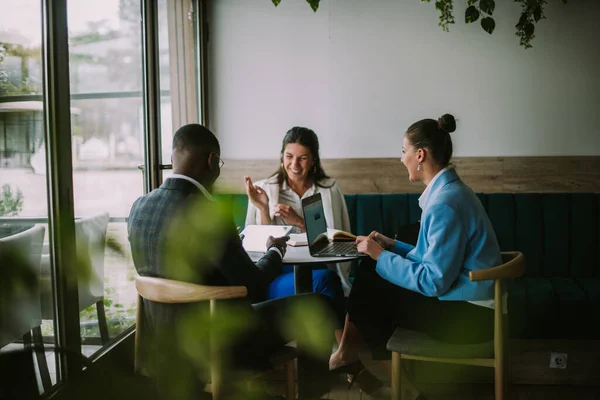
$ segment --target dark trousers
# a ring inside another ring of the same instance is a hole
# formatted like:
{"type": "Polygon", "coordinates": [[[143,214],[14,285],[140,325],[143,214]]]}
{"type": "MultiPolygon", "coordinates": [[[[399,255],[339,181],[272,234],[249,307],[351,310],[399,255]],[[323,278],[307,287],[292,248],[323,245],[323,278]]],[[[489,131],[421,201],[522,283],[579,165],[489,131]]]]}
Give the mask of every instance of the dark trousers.
{"type": "Polygon", "coordinates": [[[251,364],[255,367],[265,367],[256,363],[268,362],[268,356],[285,344],[295,340],[300,353],[298,365],[299,373],[299,391],[302,396],[318,397],[328,392],[330,388],[330,382],[327,378],[329,369],[328,363],[334,339],[334,314],[330,298],[318,293],[306,293],[266,301],[252,305],[257,318],[253,329],[249,332],[243,334],[243,339],[235,347],[234,354],[238,364],[251,364]],[[314,342],[307,343],[307,336],[315,338],[318,345],[314,346],[314,342]],[[319,320],[329,321],[330,325],[318,323],[319,320]]]}
{"type": "Polygon", "coordinates": [[[428,297],[393,284],[379,276],[375,269],[376,263],[370,259],[365,259],[358,268],[348,302],[348,313],[350,321],[355,325],[372,353],[375,359],[389,359],[392,355],[386,348],[387,342],[397,327],[424,332],[436,339],[455,344],[484,342],[493,339],[494,310],[462,301],[442,301],[435,297],[428,297]]]}

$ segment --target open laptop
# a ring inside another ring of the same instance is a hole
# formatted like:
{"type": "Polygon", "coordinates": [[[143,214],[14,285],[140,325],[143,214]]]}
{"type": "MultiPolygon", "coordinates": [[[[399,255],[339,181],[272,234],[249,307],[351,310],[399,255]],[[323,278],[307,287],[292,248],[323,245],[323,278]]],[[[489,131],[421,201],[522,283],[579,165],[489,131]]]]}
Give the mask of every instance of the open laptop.
{"type": "Polygon", "coordinates": [[[303,199],[302,204],[309,251],[311,256],[320,257],[329,257],[356,256],[360,255],[354,242],[331,242],[327,235],[327,226],[320,192],[311,196],[303,199]]]}

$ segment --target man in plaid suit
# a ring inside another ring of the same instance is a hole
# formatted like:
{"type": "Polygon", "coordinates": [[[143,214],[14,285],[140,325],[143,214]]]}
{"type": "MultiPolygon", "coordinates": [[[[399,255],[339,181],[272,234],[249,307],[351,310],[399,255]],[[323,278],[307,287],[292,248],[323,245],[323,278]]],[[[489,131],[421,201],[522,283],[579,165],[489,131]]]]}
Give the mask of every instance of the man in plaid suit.
{"type": "MultiPolygon", "coordinates": [[[[158,188],[136,200],[131,209],[128,221],[128,234],[135,267],[141,276],[151,276],[216,286],[244,286],[248,288],[247,305],[248,312],[261,321],[242,335],[242,339],[232,347],[233,358],[239,367],[265,368],[269,354],[276,350],[289,341],[297,339],[282,331],[281,319],[286,317],[286,311],[298,304],[312,299],[323,303],[325,309],[330,307],[326,297],[313,293],[265,301],[268,286],[282,271],[282,259],[285,254],[287,238],[268,238],[266,254],[255,264],[244,250],[230,215],[223,211],[211,196],[213,184],[219,176],[223,162],[220,157],[220,145],[212,132],[200,124],[189,124],[180,128],[173,137],[173,174],[158,188]]],[[[145,318],[149,331],[173,326],[178,310],[174,305],[154,304],[145,300],[145,318]]],[[[327,373],[329,353],[322,357],[310,357],[311,369],[317,374],[327,373]]],[[[313,384],[317,397],[329,388],[313,384]]],[[[324,335],[330,334],[333,341],[333,329],[324,335]]]]}

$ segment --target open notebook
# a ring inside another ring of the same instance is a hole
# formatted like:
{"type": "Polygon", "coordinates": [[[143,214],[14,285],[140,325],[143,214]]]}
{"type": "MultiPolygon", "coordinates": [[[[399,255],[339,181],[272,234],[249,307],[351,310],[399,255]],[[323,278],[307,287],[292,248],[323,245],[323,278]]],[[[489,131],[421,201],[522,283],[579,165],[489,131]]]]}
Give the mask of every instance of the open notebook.
{"type": "Polygon", "coordinates": [[[293,227],[288,225],[249,225],[239,234],[242,239],[244,249],[249,252],[266,252],[266,242],[269,236],[278,237],[286,236],[290,232],[293,227]]]}
{"type": "MultiPolygon", "coordinates": [[[[331,228],[327,228],[327,234],[328,238],[332,241],[354,241],[356,238],[356,236],[348,232],[331,228]]],[[[290,234],[288,235],[290,238],[287,243],[290,246],[298,247],[299,246],[307,246],[308,244],[307,237],[306,233],[300,233],[296,234],[290,234]]]]}

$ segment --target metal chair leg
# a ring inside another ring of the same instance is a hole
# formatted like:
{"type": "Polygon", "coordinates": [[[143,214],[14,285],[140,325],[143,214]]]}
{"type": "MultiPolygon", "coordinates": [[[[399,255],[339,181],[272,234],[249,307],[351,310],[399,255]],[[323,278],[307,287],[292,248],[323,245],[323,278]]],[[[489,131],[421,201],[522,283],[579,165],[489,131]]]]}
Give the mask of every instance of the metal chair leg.
{"type": "Polygon", "coordinates": [[[104,305],[103,300],[99,300],[96,304],[98,320],[99,327],[102,344],[108,343],[110,339],[109,336],[106,318],[104,305]]]}
{"type": "Polygon", "coordinates": [[[33,347],[33,351],[35,352],[41,380],[44,392],[50,389],[52,385],[48,366],[45,353],[41,330],[41,326],[33,328],[32,334],[29,338],[30,341],[32,338],[33,347]]]}

